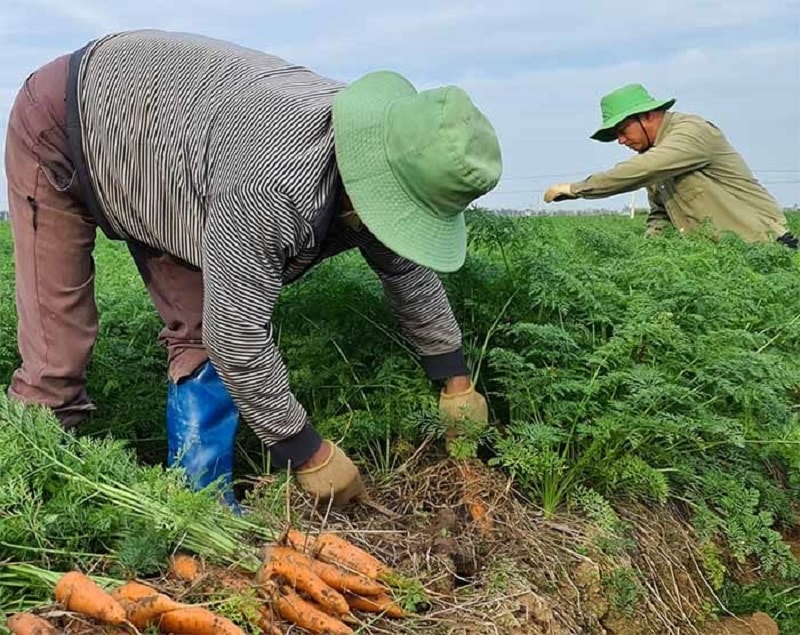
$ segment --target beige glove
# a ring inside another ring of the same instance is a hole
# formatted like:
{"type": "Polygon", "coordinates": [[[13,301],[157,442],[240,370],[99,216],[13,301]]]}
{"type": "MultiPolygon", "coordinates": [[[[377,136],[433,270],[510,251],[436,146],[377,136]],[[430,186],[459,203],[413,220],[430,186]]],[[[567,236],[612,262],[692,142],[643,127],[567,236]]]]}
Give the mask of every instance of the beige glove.
{"type": "Polygon", "coordinates": [[[447,394],[442,389],[439,402],[439,408],[448,423],[445,433],[446,444],[448,448],[452,441],[464,435],[468,428],[483,427],[488,423],[488,409],[486,399],[474,389],[474,384],[471,383],[469,388],[463,392],[447,394]]]}
{"type": "Polygon", "coordinates": [[[578,198],[578,196],[572,193],[570,183],[564,183],[562,184],[557,184],[550,187],[544,194],[544,201],[548,203],[552,202],[578,198]]]}
{"type": "Polygon", "coordinates": [[[312,496],[318,497],[321,502],[326,502],[332,497],[334,507],[342,507],[349,503],[366,497],[366,491],[361,479],[358,468],[337,445],[327,439],[322,442],[329,446],[331,451],[326,461],[322,464],[306,470],[299,469],[294,473],[301,488],[312,496]]]}

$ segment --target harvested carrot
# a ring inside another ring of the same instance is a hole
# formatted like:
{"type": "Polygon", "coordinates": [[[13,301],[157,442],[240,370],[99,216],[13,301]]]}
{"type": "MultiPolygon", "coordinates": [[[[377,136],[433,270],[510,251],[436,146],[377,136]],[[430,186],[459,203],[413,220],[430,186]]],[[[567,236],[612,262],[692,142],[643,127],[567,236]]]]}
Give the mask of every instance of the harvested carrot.
{"type": "Polygon", "coordinates": [[[71,571],[62,576],[56,585],[55,590],[55,599],[68,610],[77,612],[96,619],[115,625],[123,624],[126,620],[126,612],[122,605],[85,575],[77,571],[71,571]]]}
{"type": "Polygon", "coordinates": [[[284,586],[273,597],[273,607],[280,616],[290,622],[314,634],[335,635],[351,635],[353,630],[337,618],[329,615],[301,597],[289,588],[284,586]]]}
{"type": "Polygon", "coordinates": [[[257,625],[262,631],[264,635],[282,635],[280,630],[276,623],[275,616],[271,607],[267,606],[262,606],[258,608],[259,618],[257,625]]]}
{"type": "Polygon", "coordinates": [[[304,553],[313,551],[315,547],[315,539],[312,535],[301,532],[292,528],[289,528],[284,537],[284,542],[299,551],[304,553]]]}
{"type": "Polygon", "coordinates": [[[36,615],[29,613],[17,613],[10,616],[7,621],[7,626],[13,635],[56,635],[56,628],[46,620],[36,615]]]}
{"type": "Polygon", "coordinates": [[[292,587],[304,592],[316,601],[326,610],[335,614],[345,614],[349,612],[349,607],[344,597],[336,590],[323,581],[312,569],[312,561],[308,556],[288,547],[276,545],[265,550],[264,563],[257,577],[258,582],[262,582],[275,574],[284,578],[292,587]]]}
{"type": "Polygon", "coordinates": [[[145,598],[160,593],[155,589],[145,584],[134,581],[129,581],[113,590],[110,594],[113,598],[119,601],[123,599],[133,601],[145,598]]]}
{"type": "Polygon", "coordinates": [[[372,595],[378,595],[386,591],[386,587],[379,582],[362,574],[355,572],[347,571],[335,565],[310,558],[311,565],[311,569],[325,582],[330,586],[338,591],[343,592],[348,591],[355,594],[371,596],[372,595]]]}
{"type": "Polygon", "coordinates": [[[364,597],[351,594],[345,594],[346,600],[351,608],[367,612],[381,613],[388,617],[399,618],[408,617],[408,613],[393,601],[386,593],[379,596],[364,597]]]}
{"type": "Polygon", "coordinates": [[[202,578],[204,570],[202,562],[197,558],[189,554],[178,553],[171,555],[170,562],[169,573],[174,577],[178,579],[190,582],[196,582],[202,578]]]}
{"type": "Polygon", "coordinates": [[[158,622],[159,629],[168,633],[176,633],[188,635],[244,635],[244,631],[228,619],[218,615],[205,608],[196,606],[187,607],[163,613],[158,622]]]}
{"type": "Polygon", "coordinates": [[[375,557],[344,539],[332,533],[323,533],[315,537],[308,536],[291,528],[287,533],[286,540],[291,546],[300,551],[309,550],[325,561],[368,576],[376,579],[391,573],[391,569],[375,557]]]}
{"type": "Polygon", "coordinates": [[[128,621],[139,629],[144,629],[151,624],[156,623],[160,615],[168,611],[184,608],[188,605],[180,603],[148,586],[134,581],[130,581],[113,591],[111,595],[122,604],[126,611],[128,621]]]}

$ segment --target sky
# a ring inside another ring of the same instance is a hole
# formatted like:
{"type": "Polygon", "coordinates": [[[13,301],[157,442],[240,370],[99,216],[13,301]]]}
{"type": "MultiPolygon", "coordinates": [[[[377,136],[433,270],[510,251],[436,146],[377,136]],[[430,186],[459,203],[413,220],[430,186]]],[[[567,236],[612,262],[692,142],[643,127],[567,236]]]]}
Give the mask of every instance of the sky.
{"type": "MultiPolygon", "coordinates": [[[[419,90],[444,85],[460,85],[491,121],[499,137],[503,155],[503,177],[495,189],[476,203],[490,208],[543,209],[542,195],[549,184],[579,180],[629,157],[630,151],[615,144],[601,144],[588,138],[600,122],[599,101],[603,94],[629,82],[641,82],[658,98],[677,97],[676,111],[699,114],[718,125],[770,192],[785,206],[800,205],[800,4],[795,0],[673,0],[669,3],[620,0],[568,0],[546,3],[523,0],[405,0],[399,3],[353,0],[154,0],[0,0],[0,139],[4,139],[8,112],[21,83],[35,68],[108,32],[139,28],[154,28],[199,33],[232,41],[305,65],[321,75],[349,82],[372,70],[387,69],[403,73],[419,90]]],[[[547,208],[622,207],[631,203],[631,194],[598,201],[574,201],[551,204],[547,208]]],[[[0,209],[6,209],[5,175],[0,176],[0,209]]],[[[646,206],[646,197],[641,190],[633,200],[638,207],[646,206]]]]}

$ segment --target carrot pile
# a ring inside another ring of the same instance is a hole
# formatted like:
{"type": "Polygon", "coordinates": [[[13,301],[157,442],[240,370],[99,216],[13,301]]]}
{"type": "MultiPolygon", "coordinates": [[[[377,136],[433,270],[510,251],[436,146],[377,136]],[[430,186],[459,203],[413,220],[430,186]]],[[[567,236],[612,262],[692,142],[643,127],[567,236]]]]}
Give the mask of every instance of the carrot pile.
{"type": "MultiPolygon", "coordinates": [[[[258,598],[250,630],[268,635],[281,635],[281,624],[288,623],[316,635],[346,635],[354,633],[352,626],[361,623],[353,611],[376,613],[400,619],[409,616],[392,598],[384,581],[391,573],[389,567],[363,550],[333,534],[325,533],[312,537],[290,529],[281,542],[264,548],[262,564],[255,575],[205,566],[197,557],[178,553],[171,558],[170,578],[191,584],[189,592],[204,589],[209,579],[229,592],[258,598]]],[[[120,627],[121,632],[140,632],[153,627],[164,633],[179,633],[183,635],[244,635],[245,631],[234,622],[204,605],[183,603],[142,582],[130,581],[108,592],[82,573],[73,571],[62,575],[54,589],[55,599],[65,610],[106,626],[120,627]]],[[[30,613],[18,613],[8,619],[7,626],[14,635],[49,635],[58,632],[47,620],[30,613]]]]}

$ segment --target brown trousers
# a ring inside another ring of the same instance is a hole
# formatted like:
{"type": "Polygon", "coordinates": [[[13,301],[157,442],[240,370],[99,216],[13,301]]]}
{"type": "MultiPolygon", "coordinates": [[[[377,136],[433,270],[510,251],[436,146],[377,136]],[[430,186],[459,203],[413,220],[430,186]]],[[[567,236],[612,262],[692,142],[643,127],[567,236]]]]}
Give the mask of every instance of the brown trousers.
{"type": "MultiPolygon", "coordinates": [[[[50,406],[66,428],[75,425],[93,409],[86,390],[86,370],[98,331],[98,318],[94,292],[95,267],[93,257],[97,225],[82,203],[66,136],[66,89],[69,56],[62,56],[29,75],[16,98],[9,116],[5,155],[10,217],[14,246],[18,341],[22,364],[13,375],[8,392],[13,399],[50,406]]],[[[174,381],[189,375],[208,358],[202,343],[202,317],[203,287],[201,271],[173,257],[132,244],[128,245],[164,326],[158,337],[167,349],[170,378],[174,381]]]]}

